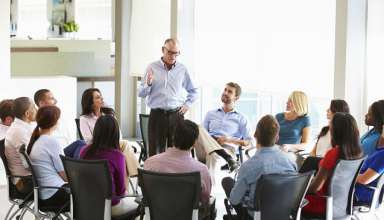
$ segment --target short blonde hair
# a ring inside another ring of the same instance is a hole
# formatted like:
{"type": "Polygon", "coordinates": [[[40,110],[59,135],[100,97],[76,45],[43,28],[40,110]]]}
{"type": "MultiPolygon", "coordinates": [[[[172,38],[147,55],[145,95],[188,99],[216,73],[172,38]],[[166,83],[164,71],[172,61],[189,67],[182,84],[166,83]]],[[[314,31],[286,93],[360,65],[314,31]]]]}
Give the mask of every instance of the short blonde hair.
{"type": "Polygon", "coordinates": [[[295,91],[290,94],[289,99],[292,103],[293,107],[293,111],[297,113],[300,116],[306,115],[308,112],[308,100],[307,96],[304,92],[300,91],[295,91]]]}

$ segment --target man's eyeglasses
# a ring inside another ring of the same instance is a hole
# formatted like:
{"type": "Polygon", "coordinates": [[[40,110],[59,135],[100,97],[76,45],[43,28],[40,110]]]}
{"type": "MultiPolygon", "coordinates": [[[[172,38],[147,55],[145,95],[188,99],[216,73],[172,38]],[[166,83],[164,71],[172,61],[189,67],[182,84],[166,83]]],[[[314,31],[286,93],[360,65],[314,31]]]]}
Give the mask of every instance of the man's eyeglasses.
{"type": "Polygon", "coordinates": [[[172,56],[179,56],[180,55],[180,51],[171,51],[169,50],[165,47],[162,48],[165,50],[166,50],[167,55],[172,56]]]}

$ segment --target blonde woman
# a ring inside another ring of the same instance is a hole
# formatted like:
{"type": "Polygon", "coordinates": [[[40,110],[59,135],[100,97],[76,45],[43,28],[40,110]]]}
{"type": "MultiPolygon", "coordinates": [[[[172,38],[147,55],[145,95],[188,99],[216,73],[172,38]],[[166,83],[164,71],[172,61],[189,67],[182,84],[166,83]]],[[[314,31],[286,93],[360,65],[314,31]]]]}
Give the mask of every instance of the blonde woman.
{"type": "Polygon", "coordinates": [[[277,143],[285,151],[289,151],[296,152],[300,150],[304,150],[307,146],[309,142],[310,134],[310,120],[308,114],[308,99],[305,93],[301,91],[294,91],[289,97],[287,103],[286,112],[280,113],[275,116],[280,126],[279,139],[277,143]]]}

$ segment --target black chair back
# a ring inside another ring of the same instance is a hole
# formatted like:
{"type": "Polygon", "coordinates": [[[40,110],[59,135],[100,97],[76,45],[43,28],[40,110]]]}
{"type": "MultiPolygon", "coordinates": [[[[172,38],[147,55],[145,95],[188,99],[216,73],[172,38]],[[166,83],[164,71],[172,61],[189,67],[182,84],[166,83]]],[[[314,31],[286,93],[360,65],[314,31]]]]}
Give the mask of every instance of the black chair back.
{"type": "Polygon", "coordinates": [[[274,174],[262,175],[257,184],[255,195],[254,205],[256,210],[260,212],[261,218],[263,220],[277,219],[282,220],[288,220],[300,213],[300,206],[303,200],[313,175],[313,171],[301,174],[274,174]]]}
{"type": "Polygon", "coordinates": [[[182,173],[160,173],[139,169],[139,184],[141,187],[143,195],[144,204],[149,207],[150,217],[153,220],[167,220],[171,219],[184,220],[192,220],[193,209],[197,209],[200,197],[201,189],[200,172],[182,173]]]}
{"type": "Polygon", "coordinates": [[[139,156],[141,156],[143,161],[147,158],[148,154],[149,134],[148,136],[148,132],[149,133],[148,129],[149,119],[149,115],[147,114],[139,114],[139,118],[140,126],[141,136],[143,143],[143,145],[145,152],[142,152],[142,155],[139,156]]]}
{"type": "Polygon", "coordinates": [[[84,139],[81,132],[80,125],[80,119],[79,118],[75,118],[75,121],[77,130],[80,140],[84,140],[84,139]]]}
{"type": "Polygon", "coordinates": [[[32,175],[31,176],[34,188],[39,187],[39,185],[36,177],[36,173],[33,167],[30,159],[28,155],[26,150],[26,146],[23,144],[19,149],[19,153],[21,153],[22,157],[27,163],[30,171],[32,175]]]}
{"type": "Polygon", "coordinates": [[[365,158],[353,160],[339,160],[337,164],[331,177],[329,186],[328,191],[329,196],[333,197],[333,218],[342,217],[352,215],[354,190],[357,177],[360,169],[362,165],[365,158]]]}
{"type": "Polygon", "coordinates": [[[73,217],[77,220],[86,220],[90,219],[95,220],[104,220],[106,200],[111,200],[112,193],[111,178],[109,171],[107,160],[78,160],[60,155],[68,180],[71,191],[73,203],[73,217]]]}
{"type": "Polygon", "coordinates": [[[5,139],[1,139],[3,140],[0,140],[0,156],[3,162],[3,163],[6,173],[7,176],[11,176],[11,173],[9,169],[7,159],[5,155],[5,139]]]}

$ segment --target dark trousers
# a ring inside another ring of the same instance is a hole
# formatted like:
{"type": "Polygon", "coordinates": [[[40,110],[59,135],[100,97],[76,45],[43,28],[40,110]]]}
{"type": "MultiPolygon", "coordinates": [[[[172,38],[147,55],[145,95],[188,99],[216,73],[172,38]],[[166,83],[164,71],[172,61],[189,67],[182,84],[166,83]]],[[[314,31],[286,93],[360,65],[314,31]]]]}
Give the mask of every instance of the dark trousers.
{"type": "MultiPolygon", "coordinates": [[[[70,211],[70,195],[67,191],[63,189],[59,189],[54,195],[49,198],[45,200],[40,200],[39,203],[42,207],[48,207],[52,208],[55,212],[66,212],[70,211]]],[[[61,187],[69,187],[69,185],[67,184],[65,184],[61,187]]]]}
{"type": "Polygon", "coordinates": [[[173,147],[173,135],[177,121],[184,119],[184,116],[178,113],[178,109],[170,110],[166,111],[161,109],[152,109],[150,113],[148,125],[149,151],[149,157],[154,155],[165,151],[166,147],[173,147]]]}
{"type": "MultiPolygon", "coordinates": [[[[253,217],[248,214],[248,211],[246,207],[243,207],[241,203],[237,205],[231,205],[235,210],[237,214],[237,219],[244,220],[253,220],[253,217]]],[[[226,195],[227,199],[228,198],[230,197],[230,193],[235,184],[235,180],[231,177],[224,177],[222,180],[222,186],[226,195]]]]}

